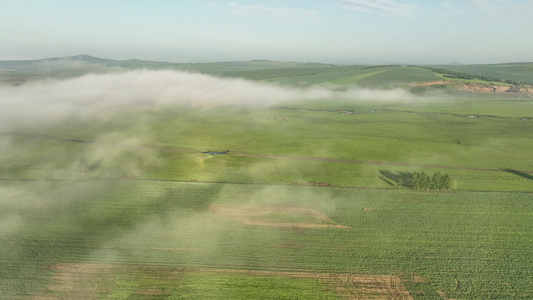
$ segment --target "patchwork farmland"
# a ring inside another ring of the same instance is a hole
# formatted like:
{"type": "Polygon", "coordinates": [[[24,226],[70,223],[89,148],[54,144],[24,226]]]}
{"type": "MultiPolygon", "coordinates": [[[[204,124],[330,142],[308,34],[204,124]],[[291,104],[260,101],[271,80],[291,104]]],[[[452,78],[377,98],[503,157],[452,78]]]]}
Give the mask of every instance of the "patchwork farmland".
{"type": "MultiPolygon", "coordinates": [[[[244,78],[249,91],[240,102],[216,103],[212,102],[168,104],[165,95],[183,95],[188,89],[172,94],[176,82],[149,105],[137,94],[123,101],[120,73],[82,76],[60,81],[59,88],[80,87],[89,79],[114,82],[112,92],[97,89],[95,101],[105,98],[98,110],[89,101],[68,117],[58,115],[49,120],[32,113],[33,120],[7,125],[2,129],[0,184],[0,299],[275,299],[532,299],[533,183],[533,120],[533,103],[526,92],[468,93],[459,89],[462,78],[442,88],[442,74],[425,68],[393,66],[338,66],[260,62],[247,63],[170,65],[165,67],[211,74],[218,80],[215,87],[202,86],[202,97],[244,78]],[[413,178],[419,173],[448,175],[451,180],[446,188],[413,188],[413,178]],[[274,103],[248,103],[264,94],[294,97],[274,103]],[[307,94],[323,93],[323,89],[335,91],[314,99],[307,94]]],[[[66,92],[54,92],[54,83],[18,82],[4,81],[2,93],[21,101],[41,84],[48,89],[40,95],[55,104],[66,92]]],[[[160,70],[128,74],[137,84],[160,70]]],[[[63,76],[61,71],[47,76],[63,76]]]]}

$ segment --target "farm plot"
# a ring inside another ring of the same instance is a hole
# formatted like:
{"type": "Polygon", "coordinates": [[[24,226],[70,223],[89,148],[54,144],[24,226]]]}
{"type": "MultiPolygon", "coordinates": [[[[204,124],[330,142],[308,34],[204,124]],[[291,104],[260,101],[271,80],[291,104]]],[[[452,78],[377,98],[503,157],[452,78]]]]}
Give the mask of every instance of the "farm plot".
{"type": "Polygon", "coordinates": [[[255,206],[239,206],[212,204],[209,209],[216,214],[232,219],[238,220],[248,225],[273,226],[307,227],[310,228],[347,228],[346,226],[338,225],[325,215],[314,209],[303,207],[281,206],[271,206],[267,207],[255,206]]]}
{"type": "Polygon", "coordinates": [[[334,186],[363,187],[392,187],[379,178],[380,170],[410,172],[423,170],[448,173],[458,181],[457,189],[470,190],[532,191],[528,175],[533,171],[526,161],[530,156],[533,122],[521,119],[526,111],[533,111],[533,102],[526,101],[510,104],[502,101],[453,101],[418,99],[410,104],[345,100],[335,101],[314,101],[287,103],[281,107],[254,109],[235,108],[205,109],[186,108],[137,112],[144,119],[150,120],[149,126],[136,122],[132,111],[125,111],[105,125],[82,122],[42,129],[42,134],[3,133],[12,143],[1,160],[4,166],[0,171],[3,178],[58,178],[82,178],[75,166],[83,155],[93,170],[83,178],[125,178],[210,181],[215,182],[305,184],[311,182],[324,183],[334,186]],[[209,152],[227,154],[210,156],[209,152]],[[144,133],[142,138],[136,137],[140,132],[144,133]],[[39,149],[39,155],[35,155],[34,149],[39,149]]]}
{"type": "Polygon", "coordinates": [[[344,100],[290,103],[281,108],[241,109],[175,109],[140,112],[127,111],[107,122],[75,122],[30,133],[8,133],[0,173],[0,299],[93,297],[98,298],[206,298],[225,288],[228,298],[275,298],[326,299],[336,297],[390,297],[422,299],[454,298],[459,299],[531,299],[533,216],[531,159],[532,121],[519,118],[531,110],[533,102],[507,103],[432,101],[412,103],[359,102],[344,100]],[[422,171],[447,173],[459,182],[455,191],[413,191],[398,184],[398,175],[422,171]],[[83,175],[77,167],[81,157],[86,157],[90,171],[83,175]],[[494,192],[474,192],[465,190],[490,190],[494,192]],[[464,117],[475,113],[479,118],[464,117]]]}
{"type": "Polygon", "coordinates": [[[217,299],[364,299],[413,299],[397,276],[381,276],[346,274],[306,273],[258,271],[247,271],[212,269],[184,269],[160,266],[145,266],[90,264],[57,264],[47,267],[54,272],[48,281],[45,291],[35,297],[37,299],[72,299],[76,298],[91,299],[193,299],[212,298],[215,294],[217,299]]]}
{"type": "MultiPolygon", "coordinates": [[[[530,280],[533,268],[530,261],[533,226],[530,221],[533,209],[529,194],[460,192],[454,193],[415,192],[404,190],[354,190],[329,187],[211,184],[144,181],[81,181],[76,184],[22,182],[10,195],[18,200],[9,202],[4,198],[2,216],[13,216],[3,220],[3,231],[0,237],[0,290],[7,299],[67,292],[87,292],[105,297],[120,294],[150,294],[164,298],[175,297],[169,290],[183,285],[182,295],[207,295],[215,292],[208,283],[218,282],[225,287],[237,285],[236,291],[247,290],[254,293],[276,289],[325,291],[326,287],[337,296],[344,289],[328,286],[337,279],[328,276],[317,288],[316,278],[304,278],[288,286],[283,284],[287,277],[275,273],[322,274],[354,274],[355,286],[365,286],[364,282],[373,281],[367,285],[390,289],[398,283],[394,276],[398,277],[414,299],[440,298],[438,291],[450,298],[470,299],[482,296],[519,299],[531,298],[530,280]],[[264,226],[244,224],[242,215],[248,213],[258,218],[265,217],[271,222],[317,222],[327,220],[349,228],[327,227],[264,226]],[[84,285],[76,280],[104,270],[110,275],[95,276],[104,280],[84,280],[84,285]],[[176,272],[183,269],[197,270],[180,279],[176,272]],[[286,207],[289,215],[271,207],[286,207]],[[139,274],[126,268],[146,268],[139,274]],[[165,279],[164,272],[174,274],[174,279],[165,279]],[[213,207],[226,214],[213,214],[213,207]],[[203,270],[225,270],[229,273],[207,271],[203,270]],[[260,273],[238,273],[247,271],[260,273]]],[[[290,294],[295,299],[307,297],[290,294]]]]}

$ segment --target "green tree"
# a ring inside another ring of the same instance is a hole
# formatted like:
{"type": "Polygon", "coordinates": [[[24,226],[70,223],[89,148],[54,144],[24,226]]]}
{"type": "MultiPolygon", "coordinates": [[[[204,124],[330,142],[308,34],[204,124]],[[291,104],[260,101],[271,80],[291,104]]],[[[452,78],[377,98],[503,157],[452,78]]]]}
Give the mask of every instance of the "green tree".
{"type": "Polygon", "coordinates": [[[431,177],[426,174],[427,173],[422,172],[420,176],[421,184],[421,189],[429,190],[431,187],[431,177]]]}
{"type": "Polygon", "coordinates": [[[432,180],[432,189],[437,190],[444,190],[445,188],[444,179],[444,175],[440,174],[442,173],[435,172],[432,177],[431,182],[432,180]]]}
{"type": "Polygon", "coordinates": [[[404,178],[400,176],[397,181],[397,185],[399,189],[405,184],[403,179],[404,178]]]}
{"type": "Polygon", "coordinates": [[[452,180],[450,176],[448,174],[444,174],[444,176],[442,176],[442,189],[445,190],[449,190],[452,184],[452,180]]]}
{"type": "Polygon", "coordinates": [[[412,176],[412,186],[414,190],[426,190],[430,188],[431,179],[428,175],[423,172],[414,172],[412,176]]]}
{"type": "Polygon", "coordinates": [[[85,173],[87,173],[89,169],[89,166],[85,157],[86,156],[82,156],[79,161],[78,164],[78,170],[81,172],[82,176],[85,176],[85,173]]]}
{"type": "Polygon", "coordinates": [[[411,187],[415,190],[433,190],[437,191],[442,190],[446,190],[450,189],[451,183],[451,177],[447,174],[443,174],[436,172],[430,176],[423,172],[413,172],[411,182],[411,187]]]}

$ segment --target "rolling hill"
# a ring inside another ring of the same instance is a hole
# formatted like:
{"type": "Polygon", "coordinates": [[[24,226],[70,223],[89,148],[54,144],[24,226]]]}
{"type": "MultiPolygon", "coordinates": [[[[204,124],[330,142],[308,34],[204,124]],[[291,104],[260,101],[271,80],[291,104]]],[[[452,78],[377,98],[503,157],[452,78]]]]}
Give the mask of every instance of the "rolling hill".
{"type": "Polygon", "coordinates": [[[65,79],[96,72],[100,73],[121,70],[149,69],[154,70],[173,70],[206,74],[219,77],[242,78],[249,80],[268,82],[291,86],[322,86],[338,89],[357,87],[376,89],[386,89],[403,88],[414,93],[451,92],[484,93],[518,93],[529,94],[533,92],[533,63],[519,63],[472,65],[445,65],[423,66],[387,65],[334,65],[311,62],[303,63],[262,60],[227,62],[191,63],[178,63],[151,61],[134,59],[124,60],[105,59],[86,55],[76,55],[67,57],[51,58],[36,60],[0,61],[0,84],[17,85],[32,81],[46,79],[65,79]]]}

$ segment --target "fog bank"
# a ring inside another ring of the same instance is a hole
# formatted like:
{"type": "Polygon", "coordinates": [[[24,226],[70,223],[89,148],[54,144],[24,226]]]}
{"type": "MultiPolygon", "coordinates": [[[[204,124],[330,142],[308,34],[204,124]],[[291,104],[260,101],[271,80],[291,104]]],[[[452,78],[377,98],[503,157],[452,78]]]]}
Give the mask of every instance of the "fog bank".
{"type": "Polygon", "coordinates": [[[241,79],[220,78],[197,73],[140,70],[136,71],[86,75],[77,78],[60,81],[41,81],[18,86],[0,86],[0,124],[5,130],[20,124],[51,122],[56,123],[66,121],[72,118],[77,119],[100,117],[131,107],[169,107],[183,105],[206,107],[235,105],[252,107],[273,105],[294,100],[338,98],[360,100],[395,100],[413,97],[401,89],[382,91],[359,89],[351,89],[341,92],[323,88],[309,88],[301,89],[254,82],[241,79]]]}

